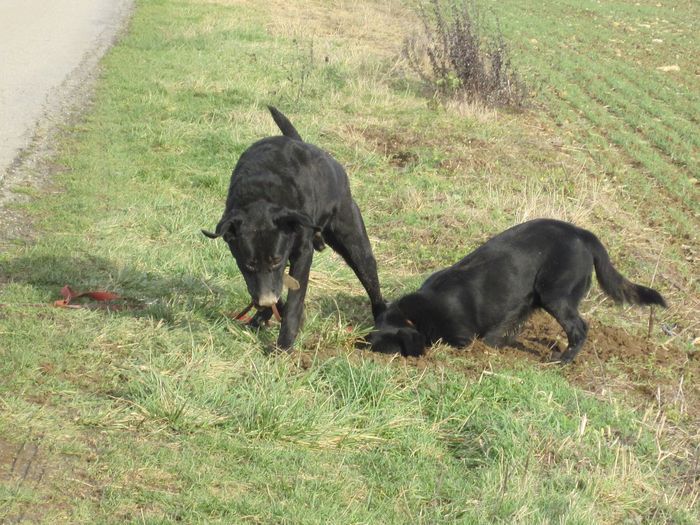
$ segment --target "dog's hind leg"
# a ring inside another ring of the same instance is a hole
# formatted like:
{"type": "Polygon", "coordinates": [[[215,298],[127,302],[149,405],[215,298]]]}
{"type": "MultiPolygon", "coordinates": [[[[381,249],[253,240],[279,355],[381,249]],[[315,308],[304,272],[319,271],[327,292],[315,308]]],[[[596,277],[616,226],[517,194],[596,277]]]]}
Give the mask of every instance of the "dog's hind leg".
{"type": "Polygon", "coordinates": [[[566,351],[562,353],[558,360],[562,363],[569,363],[573,361],[580,351],[586,339],[588,328],[586,323],[580,316],[576,307],[570,301],[568,297],[561,297],[557,300],[543,301],[542,307],[551,315],[554,317],[564,330],[567,336],[568,344],[566,351]]]}
{"type": "Polygon", "coordinates": [[[313,257],[313,250],[310,246],[294,258],[290,259],[290,266],[289,275],[298,281],[300,287],[295,290],[290,289],[287,296],[287,299],[282,316],[282,322],[277,342],[278,348],[284,350],[290,350],[296,338],[302,322],[304,306],[304,301],[308,285],[310,269],[313,257]]]}
{"type": "Polygon", "coordinates": [[[582,259],[578,253],[561,253],[557,263],[542,269],[535,285],[536,303],[556,319],[567,335],[568,343],[566,351],[561,354],[559,361],[563,363],[572,362],[580,351],[586,339],[588,328],[586,322],[579,316],[578,305],[591,285],[592,263],[592,258],[582,259]]]}
{"type": "Polygon", "coordinates": [[[352,206],[340,210],[331,223],[323,233],[326,243],[344,259],[354,272],[366,291],[371,301],[372,312],[375,319],[386,309],[386,304],[381,294],[376,263],[359,209],[352,200],[352,206]]]}

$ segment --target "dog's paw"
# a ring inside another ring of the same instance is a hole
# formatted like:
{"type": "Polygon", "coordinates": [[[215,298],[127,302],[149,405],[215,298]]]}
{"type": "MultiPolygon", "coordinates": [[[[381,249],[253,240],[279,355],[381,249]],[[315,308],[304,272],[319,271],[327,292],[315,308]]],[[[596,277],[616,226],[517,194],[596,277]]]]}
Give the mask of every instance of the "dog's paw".
{"type": "Polygon", "coordinates": [[[573,363],[575,358],[575,355],[569,355],[565,352],[561,357],[559,361],[561,365],[565,365],[573,363]]]}
{"type": "Polygon", "coordinates": [[[575,355],[570,354],[569,352],[565,352],[553,351],[548,360],[551,363],[557,363],[563,366],[571,363],[574,361],[575,355]]]}
{"type": "Polygon", "coordinates": [[[313,237],[312,242],[314,250],[318,251],[319,252],[323,251],[326,247],[326,245],[321,233],[322,232],[316,232],[313,237]]]}
{"type": "Polygon", "coordinates": [[[354,340],[354,348],[364,350],[371,350],[371,343],[368,339],[360,337],[354,340]]]}
{"type": "Polygon", "coordinates": [[[400,354],[404,357],[420,357],[424,355],[425,353],[425,348],[420,348],[414,347],[416,348],[404,349],[400,354]]]}
{"type": "Polygon", "coordinates": [[[249,329],[259,329],[267,326],[271,318],[273,313],[271,308],[266,308],[257,311],[256,313],[246,325],[249,329]]]}
{"type": "Polygon", "coordinates": [[[278,356],[292,353],[292,347],[283,347],[276,343],[275,343],[265,345],[264,350],[264,354],[268,356],[278,356]]]}

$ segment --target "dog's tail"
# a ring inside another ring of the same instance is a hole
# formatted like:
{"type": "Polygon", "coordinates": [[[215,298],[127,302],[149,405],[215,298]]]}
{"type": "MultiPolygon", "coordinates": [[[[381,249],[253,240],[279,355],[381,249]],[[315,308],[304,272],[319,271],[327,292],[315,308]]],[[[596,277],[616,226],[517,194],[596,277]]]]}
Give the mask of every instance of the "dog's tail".
{"type": "Polygon", "coordinates": [[[612,264],[606,249],[594,234],[582,229],[581,237],[588,247],[593,257],[596,274],[599,284],[605,293],[618,303],[626,302],[630,304],[641,305],[659,305],[666,308],[667,303],[660,293],[653,289],[645,286],[633,283],[619,273],[612,264]]]}
{"type": "Polygon", "coordinates": [[[283,135],[296,140],[303,141],[303,140],[295,128],[291,123],[288,118],[273,106],[268,105],[268,108],[272,115],[273,119],[281,131],[283,135]]]}

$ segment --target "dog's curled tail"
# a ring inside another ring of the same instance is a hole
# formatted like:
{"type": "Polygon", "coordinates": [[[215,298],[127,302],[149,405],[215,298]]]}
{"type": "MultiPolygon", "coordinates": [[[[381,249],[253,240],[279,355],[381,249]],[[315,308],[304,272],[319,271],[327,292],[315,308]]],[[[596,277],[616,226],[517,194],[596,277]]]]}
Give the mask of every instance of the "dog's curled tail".
{"type": "Polygon", "coordinates": [[[268,108],[275,122],[281,131],[283,135],[296,140],[303,141],[303,140],[295,128],[286,116],[279,111],[275,107],[268,105],[268,108]]]}
{"type": "Polygon", "coordinates": [[[618,303],[626,302],[630,304],[641,305],[659,305],[666,308],[667,303],[660,293],[651,288],[631,282],[619,273],[612,264],[606,249],[595,235],[590,232],[583,230],[583,239],[589,248],[593,257],[596,274],[599,284],[605,293],[618,303]]]}

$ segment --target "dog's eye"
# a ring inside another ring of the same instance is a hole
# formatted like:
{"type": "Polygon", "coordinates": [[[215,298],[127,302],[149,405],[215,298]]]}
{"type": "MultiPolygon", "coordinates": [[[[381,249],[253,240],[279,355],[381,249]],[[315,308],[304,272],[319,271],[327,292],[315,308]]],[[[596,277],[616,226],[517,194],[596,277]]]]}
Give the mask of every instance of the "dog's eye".
{"type": "Polygon", "coordinates": [[[270,266],[274,269],[278,268],[280,265],[282,261],[281,257],[277,256],[271,256],[269,259],[270,266]]]}
{"type": "Polygon", "coordinates": [[[257,263],[254,261],[248,261],[244,266],[245,269],[250,272],[254,272],[256,271],[257,263]]]}

